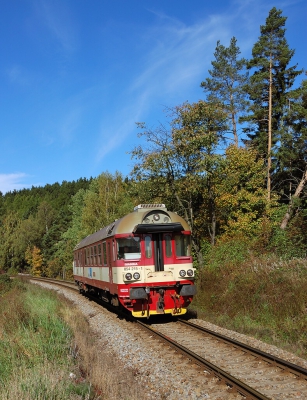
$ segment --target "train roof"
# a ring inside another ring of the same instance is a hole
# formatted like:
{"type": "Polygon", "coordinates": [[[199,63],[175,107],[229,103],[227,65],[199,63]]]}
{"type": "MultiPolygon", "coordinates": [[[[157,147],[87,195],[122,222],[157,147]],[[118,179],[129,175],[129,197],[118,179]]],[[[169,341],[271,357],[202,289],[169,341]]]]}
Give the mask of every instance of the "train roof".
{"type": "Polygon", "coordinates": [[[76,250],[97,242],[109,237],[117,234],[142,233],[169,232],[173,232],[190,231],[190,227],[184,219],[175,213],[168,211],[164,204],[140,204],[134,208],[134,211],[117,220],[105,227],[83,239],[75,248],[76,250]]]}

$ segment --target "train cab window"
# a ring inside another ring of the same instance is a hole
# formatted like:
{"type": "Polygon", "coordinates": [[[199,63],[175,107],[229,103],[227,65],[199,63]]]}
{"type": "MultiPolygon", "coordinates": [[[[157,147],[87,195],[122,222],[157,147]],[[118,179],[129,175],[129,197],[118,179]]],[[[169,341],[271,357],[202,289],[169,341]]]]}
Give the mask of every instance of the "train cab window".
{"type": "Polygon", "coordinates": [[[103,242],[103,255],[104,265],[107,265],[107,251],[106,242],[103,242]]]}
{"type": "Polygon", "coordinates": [[[147,258],[151,258],[152,256],[152,241],[151,236],[145,236],[145,257],[147,258]]]}
{"type": "Polygon", "coordinates": [[[190,236],[186,235],[176,235],[175,238],[175,242],[176,256],[190,256],[191,254],[191,240],[190,236]]]}
{"type": "Polygon", "coordinates": [[[171,257],[172,255],[172,241],[171,241],[172,239],[170,235],[166,235],[164,236],[165,244],[165,249],[166,257],[171,257]]]}
{"type": "Polygon", "coordinates": [[[101,249],[101,244],[98,244],[98,253],[97,255],[98,259],[97,261],[98,265],[102,265],[101,249]]]}
{"type": "Polygon", "coordinates": [[[135,236],[135,237],[120,238],[116,239],[117,245],[117,259],[140,259],[141,255],[140,242],[140,237],[135,236]]]}

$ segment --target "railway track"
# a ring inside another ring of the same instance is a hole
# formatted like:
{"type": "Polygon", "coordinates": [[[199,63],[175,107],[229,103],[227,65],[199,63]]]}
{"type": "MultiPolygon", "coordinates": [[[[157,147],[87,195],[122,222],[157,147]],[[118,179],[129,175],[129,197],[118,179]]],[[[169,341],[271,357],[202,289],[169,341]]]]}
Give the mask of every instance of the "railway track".
{"type": "MultiPolygon", "coordinates": [[[[130,318],[143,330],[167,344],[168,348],[171,347],[202,368],[201,373],[205,377],[209,373],[213,378],[217,378],[220,383],[225,383],[230,393],[237,393],[240,397],[248,399],[307,399],[307,370],[301,367],[276,357],[240,342],[207,329],[199,325],[180,319],[174,322],[158,323],[146,323],[130,318]]],[[[42,281],[77,291],[78,289],[73,282],[67,282],[48,279],[42,281]]]]}
{"type": "Polygon", "coordinates": [[[68,281],[64,281],[48,278],[37,278],[30,276],[27,279],[35,281],[45,282],[51,284],[63,287],[65,287],[72,290],[77,291],[79,290],[75,283],[73,282],[68,281]]]}
{"type": "Polygon", "coordinates": [[[208,371],[232,389],[248,399],[307,399],[307,370],[301,367],[270,355],[261,351],[187,321],[180,320],[165,324],[156,324],[148,325],[138,321],[142,328],[148,330],[188,357],[203,368],[208,371]]]}

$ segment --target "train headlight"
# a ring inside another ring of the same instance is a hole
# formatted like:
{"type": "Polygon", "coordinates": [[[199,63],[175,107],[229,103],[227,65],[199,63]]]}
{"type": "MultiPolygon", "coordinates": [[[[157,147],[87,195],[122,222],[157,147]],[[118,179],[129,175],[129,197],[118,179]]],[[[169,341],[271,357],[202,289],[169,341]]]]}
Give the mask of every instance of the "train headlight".
{"type": "Polygon", "coordinates": [[[192,277],[194,273],[192,269],[188,269],[190,270],[187,270],[187,275],[190,277],[192,277]]]}
{"type": "Polygon", "coordinates": [[[180,269],[179,274],[181,277],[185,277],[186,275],[186,271],[185,270],[181,270],[180,269]]]}
{"type": "Polygon", "coordinates": [[[136,280],[140,279],[140,273],[136,272],[133,274],[133,278],[136,280]]]}
{"type": "Polygon", "coordinates": [[[153,218],[155,221],[159,221],[160,219],[160,215],[158,214],[154,214],[153,218]]]}
{"type": "Polygon", "coordinates": [[[125,275],[125,279],[130,281],[131,279],[132,281],[132,274],[130,273],[126,273],[125,275]]]}

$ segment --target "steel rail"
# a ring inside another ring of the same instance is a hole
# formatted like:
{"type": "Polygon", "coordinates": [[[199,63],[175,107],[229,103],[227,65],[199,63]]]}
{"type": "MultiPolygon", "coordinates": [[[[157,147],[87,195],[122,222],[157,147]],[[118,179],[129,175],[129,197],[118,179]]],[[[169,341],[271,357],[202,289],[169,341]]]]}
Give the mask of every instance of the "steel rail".
{"type": "Polygon", "coordinates": [[[43,282],[53,284],[71,289],[77,291],[78,291],[78,289],[74,282],[70,281],[63,281],[50,278],[43,278],[33,277],[29,277],[28,280],[31,280],[43,282]]]}
{"type": "Polygon", "coordinates": [[[204,367],[215,375],[218,379],[222,381],[233,390],[237,391],[239,393],[247,399],[260,400],[270,400],[271,399],[254,389],[238,379],[224,371],[212,363],[183,346],[179,344],[175,341],[152,328],[146,324],[138,320],[137,319],[137,323],[144,329],[149,331],[156,336],[166,342],[178,351],[193,361],[198,365],[204,367]]]}
{"type": "Polygon", "coordinates": [[[209,335],[217,338],[227,343],[244,350],[255,357],[260,358],[266,362],[281,369],[291,373],[301,379],[307,380],[307,369],[287,361],[255,348],[231,338],[210,330],[206,328],[182,319],[178,319],[178,323],[179,322],[209,335]]]}

